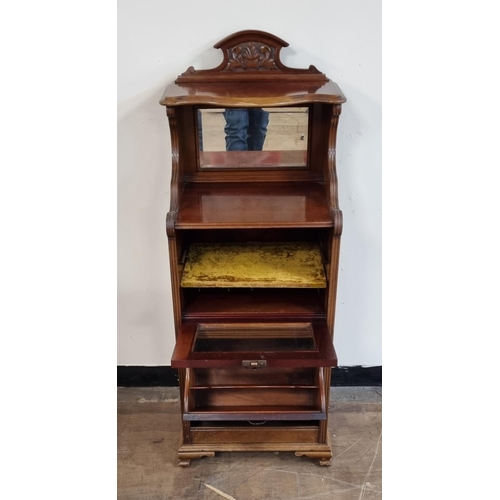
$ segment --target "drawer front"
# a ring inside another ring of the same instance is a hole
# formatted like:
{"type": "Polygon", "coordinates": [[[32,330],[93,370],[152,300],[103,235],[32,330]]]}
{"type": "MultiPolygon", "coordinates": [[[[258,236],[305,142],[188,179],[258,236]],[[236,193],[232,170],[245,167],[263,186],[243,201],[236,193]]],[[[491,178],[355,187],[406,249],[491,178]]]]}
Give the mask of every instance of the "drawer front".
{"type": "Polygon", "coordinates": [[[246,366],[250,368],[277,367],[328,367],[337,366],[337,356],[325,321],[290,323],[277,322],[255,323],[240,322],[236,323],[184,323],[180,329],[170,365],[175,368],[217,368],[246,366]]]}
{"type": "Polygon", "coordinates": [[[236,444],[273,443],[319,443],[319,427],[312,422],[260,422],[256,423],[242,422],[210,422],[200,426],[191,425],[191,435],[193,444],[225,444],[232,445],[236,444]]]}

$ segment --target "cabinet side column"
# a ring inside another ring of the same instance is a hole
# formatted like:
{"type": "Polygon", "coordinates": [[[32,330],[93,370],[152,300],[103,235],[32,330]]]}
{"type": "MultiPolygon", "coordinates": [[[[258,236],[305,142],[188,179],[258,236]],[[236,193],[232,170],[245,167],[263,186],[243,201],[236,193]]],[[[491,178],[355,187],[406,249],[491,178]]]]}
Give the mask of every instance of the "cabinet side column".
{"type": "MultiPolygon", "coordinates": [[[[168,245],[173,308],[175,335],[176,339],[181,325],[181,307],[178,247],[177,242],[175,226],[177,220],[179,200],[179,139],[176,112],[175,107],[167,107],[166,111],[169,123],[171,142],[172,159],[171,163],[172,167],[170,190],[170,208],[166,218],[166,232],[168,240],[168,245]]],[[[190,443],[190,422],[184,421],[183,415],[188,409],[188,395],[190,391],[190,380],[186,369],[178,369],[179,377],[179,387],[182,429],[181,446],[190,443]]],[[[190,458],[182,455],[179,448],[178,458],[180,467],[189,465],[190,458]]]]}
{"type": "Polygon", "coordinates": [[[324,389],[324,404],[325,412],[327,416],[326,420],[319,421],[319,439],[318,439],[320,443],[327,443],[328,439],[328,426],[329,398],[330,387],[331,373],[331,368],[327,367],[323,367],[319,369],[322,371],[322,376],[320,379],[320,383],[324,389]]]}
{"type": "Polygon", "coordinates": [[[179,261],[177,247],[175,226],[178,212],[179,196],[179,140],[176,113],[175,107],[167,107],[166,110],[169,124],[171,139],[172,161],[172,169],[170,191],[170,208],[166,218],[166,231],[168,239],[170,269],[172,290],[175,336],[177,337],[181,321],[181,311],[180,284],[178,264],[179,261]]]}
{"type": "Polygon", "coordinates": [[[340,254],[340,241],[342,232],[343,222],[342,213],[339,207],[338,196],[338,185],[336,167],[336,142],[338,123],[341,110],[341,105],[333,105],[331,109],[330,126],[328,140],[327,172],[329,183],[328,195],[329,199],[329,205],[334,224],[329,237],[331,250],[330,257],[330,269],[328,279],[328,283],[329,289],[327,305],[327,324],[332,337],[334,329],[337,288],[339,260],[340,254]]]}
{"type": "Polygon", "coordinates": [[[340,244],[341,238],[340,234],[335,234],[335,228],[331,235],[331,243],[330,272],[328,278],[328,284],[329,288],[327,308],[327,324],[330,334],[333,336],[335,320],[337,291],[339,262],[340,254],[340,244]]]}
{"type": "MultiPolygon", "coordinates": [[[[327,310],[327,323],[328,329],[333,339],[335,321],[338,275],[340,252],[340,244],[343,225],[342,213],[339,207],[338,196],[338,184],[336,166],[336,141],[339,117],[341,112],[341,105],[332,105],[331,112],[329,134],[328,138],[327,173],[329,183],[328,196],[330,209],[334,223],[329,235],[330,261],[328,281],[328,297],[326,306],[327,310]]],[[[324,377],[327,419],[321,422],[319,428],[319,437],[321,442],[329,442],[328,429],[331,375],[332,368],[325,368],[324,373],[324,377]]]]}

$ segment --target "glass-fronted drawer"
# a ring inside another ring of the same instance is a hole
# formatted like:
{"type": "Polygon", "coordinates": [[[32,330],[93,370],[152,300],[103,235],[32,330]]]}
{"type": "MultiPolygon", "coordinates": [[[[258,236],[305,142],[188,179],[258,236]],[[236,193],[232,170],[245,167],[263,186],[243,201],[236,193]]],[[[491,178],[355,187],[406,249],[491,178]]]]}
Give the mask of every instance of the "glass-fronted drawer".
{"type": "Polygon", "coordinates": [[[177,368],[242,367],[252,369],[268,367],[330,367],[337,366],[337,357],[325,321],[299,322],[292,323],[282,322],[250,323],[246,322],[234,323],[184,323],[180,329],[171,363],[172,367],[177,368]]]}

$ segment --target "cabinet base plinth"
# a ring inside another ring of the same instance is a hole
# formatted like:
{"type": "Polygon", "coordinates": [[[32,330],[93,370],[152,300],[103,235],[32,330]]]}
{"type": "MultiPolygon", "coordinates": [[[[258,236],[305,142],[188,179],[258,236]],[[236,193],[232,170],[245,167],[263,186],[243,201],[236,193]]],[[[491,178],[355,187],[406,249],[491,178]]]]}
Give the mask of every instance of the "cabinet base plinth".
{"type": "Polygon", "coordinates": [[[292,443],[239,443],[235,442],[231,443],[212,443],[204,445],[194,444],[182,444],[178,452],[179,466],[184,467],[189,466],[191,460],[205,456],[210,457],[214,457],[216,452],[294,452],[297,457],[305,456],[314,460],[318,460],[321,466],[330,466],[332,455],[330,437],[328,436],[327,443],[302,443],[298,442],[292,443]]]}
{"type": "Polygon", "coordinates": [[[190,465],[190,461],[194,459],[200,458],[206,456],[211,457],[215,457],[215,452],[205,451],[196,451],[182,452],[182,446],[178,453],[178,467],[186,467],[190,465]]]}
{"type": "Polygon", "coordinates": [[[305,456],[312,459],[319,459],[319,465],[324,466],[331,466],[331,461],[332,455],[331,451],[320,452],[316,451],[299,451],[295,452],[295,456],[305,456]]]}

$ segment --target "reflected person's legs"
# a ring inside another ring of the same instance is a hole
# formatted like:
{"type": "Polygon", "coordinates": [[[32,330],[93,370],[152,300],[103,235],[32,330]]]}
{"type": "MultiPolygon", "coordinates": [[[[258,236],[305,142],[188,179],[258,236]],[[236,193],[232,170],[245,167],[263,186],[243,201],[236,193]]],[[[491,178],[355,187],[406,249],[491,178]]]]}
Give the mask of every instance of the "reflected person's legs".
{"type": "Polygon", "coordinates": [[[226,123],[224,130],[226,135],[225,139],[226,143],[226,151],[242,151],[247,150],[247,134],[249,122],[248,111],[246,108],[228,108],[223,112],[226,123]]]}
{"type": "Polygon", "coordinates": [[[269,123],[269,113],[259,108],[249,108],[248,111],[249,118],[248,135],[247,141],[248,145],[248,150],[261,151],[263,147],[266,136],[268,123],[269,123]]]}

